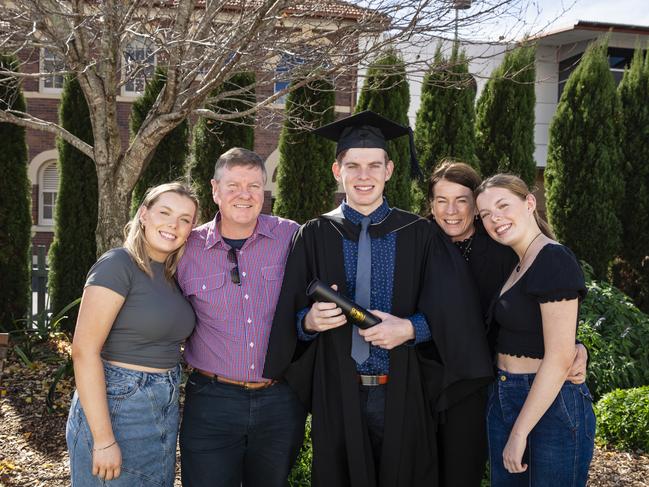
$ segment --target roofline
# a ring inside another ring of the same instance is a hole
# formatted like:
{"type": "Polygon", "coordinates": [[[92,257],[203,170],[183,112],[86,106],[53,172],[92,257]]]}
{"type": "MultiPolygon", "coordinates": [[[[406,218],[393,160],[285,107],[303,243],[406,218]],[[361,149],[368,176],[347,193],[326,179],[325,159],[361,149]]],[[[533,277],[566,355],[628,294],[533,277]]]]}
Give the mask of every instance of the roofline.
{"type": "Polygon", "coordinates": [[[533,39],[538,40],[555,35],[571,31],[579,30],[603,32],[607,32],[609,31],[617,33],[636,34],[649,35],[649,26],[636,25],[630,24],[613,23],[593,21],[578,20],[575,25],[559,28],[544,34],[536,35],[533,39]]]}

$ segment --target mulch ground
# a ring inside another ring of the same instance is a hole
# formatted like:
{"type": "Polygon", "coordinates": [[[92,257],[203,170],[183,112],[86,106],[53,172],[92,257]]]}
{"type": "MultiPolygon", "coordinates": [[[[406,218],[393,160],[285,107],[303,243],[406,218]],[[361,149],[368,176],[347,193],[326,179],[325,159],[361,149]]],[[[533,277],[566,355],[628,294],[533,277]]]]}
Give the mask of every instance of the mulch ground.
{"type": "MultiPolygon", "coordinates": [[[[55,401],[48,410],[46,398],[54,373],[63,360],[62,352],[49,348],[29,369],[10,352],[0,383],[0,487],[69,487],[68,460],[65,441],[65,426],[70,397],[73,390],[72,378],[66,378],[58,383],[55,401]]],[[[649,454],[622,452],[597,447],[591,468],[589,485],[598,487],[649,486],[649,454]]],[[[180,486],[178,478],[175,485],[180,486]]]]}

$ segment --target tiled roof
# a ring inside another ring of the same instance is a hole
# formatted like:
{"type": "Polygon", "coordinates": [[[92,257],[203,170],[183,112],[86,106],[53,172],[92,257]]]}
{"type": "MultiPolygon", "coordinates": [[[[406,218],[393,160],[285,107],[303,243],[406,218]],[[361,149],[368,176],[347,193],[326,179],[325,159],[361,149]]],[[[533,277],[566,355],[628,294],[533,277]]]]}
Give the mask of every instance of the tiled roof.
{"type": "MultiPolygon", "coordinates": [[[[303,0],[302,2],[291,5],[287,10],[286,8],[287,13],[305,14],[309,14],[315,17],[326,17],[350,19],[356,20],[368,15],[375,15],[379,13],[369,9],[359,7],[350,3],[338,0],[316,1],[318,0],[303,0]]],[[[230,0],[227,7],[236,10],[242,8],[251,9],[255,9],[263,5],[263,0],[230,0]]],[[[206,0],[199,0],[197,4],[200,7],[204,6],[206,0]]]]}

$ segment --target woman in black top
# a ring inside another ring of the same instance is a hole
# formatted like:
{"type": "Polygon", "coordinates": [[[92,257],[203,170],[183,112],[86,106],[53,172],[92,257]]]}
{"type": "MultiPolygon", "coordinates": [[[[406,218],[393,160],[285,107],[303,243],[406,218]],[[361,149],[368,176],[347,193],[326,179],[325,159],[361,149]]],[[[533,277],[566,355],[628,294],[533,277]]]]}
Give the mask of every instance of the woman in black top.
{"type": "Polygon", "coordinates": [[[584,278],[576,258],[570,250],[556,242],[549,227],[536,213],[536,200],[522,180],[515,176],[501,174],[490,177],[479,186],[475,193],[480,217],[489,235],[499,242],[512,248],[518,257],[518,262],[500,291],[493,307],[493,315],[499,324],[496,345],[498,375],[489,399],[487,415],[492,486],[529,485],[585,485],[592,455],[595,423],[590,394],[585,384],[573,384],[567,380],[575,355],[575,341],[579,303],[586,294],[584,278]]]}
{"type": "MultiPolygon", "coordinates": [[[[473,193],[481,183],[481,179],[472,167],[462,162],[444,161],[433,173],[428,184],[428,199],[431,210],[431,223],[439,228],[454,242],[469,265],[479,293],[483,316],[486,316],[491,303],[518,261],[516,254],[510,247],[498,243],[487,234],[477,215],[473,193]]],[[[487,438],[484,417],[487,399],[486,390],[476,387],[473,393],[466,396],[464,400],[445,411],[440,420],[437,438],[440,455],[440,486],[478,487],[482,478],[487,457],[487,438]]],[[[579,384],[584,381],[587,355],[584,347],[579,345],[579,351],[569,379],[579,384]]],[[[494,350],[497,324],[491,321],[488,334],[491,350],[494,350]]]]}

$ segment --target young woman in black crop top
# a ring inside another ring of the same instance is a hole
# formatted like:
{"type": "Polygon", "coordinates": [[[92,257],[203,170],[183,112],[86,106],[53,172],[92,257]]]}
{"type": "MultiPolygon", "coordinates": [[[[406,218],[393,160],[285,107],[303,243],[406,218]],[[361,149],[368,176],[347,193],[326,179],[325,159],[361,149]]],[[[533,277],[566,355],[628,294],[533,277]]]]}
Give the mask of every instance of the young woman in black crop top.
{"type": "MultiPolygon", "coordinates": [[[[429,180],[428,195],[431,212],[431,224],[443,231],[456,245],[458,251],[467,262],[479,293],[482,315],[486,316],[491,302],[519,260],[512,248],[500,244],[489,237],[476,215],[474,192],[481,183],[481,178],[471,166],[458,161],[445,160],[435,169],[429,180]]],[[[438,420],[437,438],[440,487],[476,487],[483,477],[488,454],[485,412],[487,401],[487,390],[478,384],[465,383],[466,396],[441,414],[438,420]]],[[[578,345],[575,360],[568,379],[578,384],[585,381],[587,354],[584,345],[578,345]]],[[[489,344],[493,353],[498,325],[493,320],[489,327],[489,344]]]]}
{"type": "Polygon", "coordinates": [[[492,486],[532,485],[536,486],[585,485],[592,456],[595,425],[591,396],[585,384],[576,385],[566,380],[574,358],[579,303],[586,293],[584,278],[576,258],[570,250],[556,242],[547,224],[537,215],[535,199],[523,181],[515,176],[499,174],[485,180],[475,192],[478,210],[485,228],[493,239],[512,248],[520,260],[503,286],[493,306],[493,315],[500,325],[496,345],[498,375],[489,399],[487,411],[492,486]]]}

